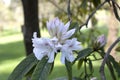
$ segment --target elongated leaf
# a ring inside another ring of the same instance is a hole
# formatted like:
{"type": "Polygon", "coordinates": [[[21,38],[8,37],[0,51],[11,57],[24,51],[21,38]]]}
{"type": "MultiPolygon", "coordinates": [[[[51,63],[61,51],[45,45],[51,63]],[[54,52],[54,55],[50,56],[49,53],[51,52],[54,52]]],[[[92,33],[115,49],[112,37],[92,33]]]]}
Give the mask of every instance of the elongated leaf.
{"type": "Polygon", "coordinates": [[[109,61],[106,62],[106,63],[111,75],[112,79],[112,80],[116,80],[116,75],[114,71],[114,67],[113,67],[111,62],[109,61]]]}
{"type": "Polygon", "coordinates": [[[54,66],[54,62],[50,64],[53,66],[51,66],[50,75],[52,73],[54,66]]]}
{"type": "Polygon", "coordinates": [[[115,50],[119,52],[120,52],[120,46],[118,46],[115,50]]]}
{"type": "Polygon", "coordinates": [[[118,62],[116,62],[114,58],[110,55],[109,54],[109,59],[112,63],[114,68],[116,71],[118,75],[119,78],[120,76],[120,66],[118,62]]]}
{"type": "Polygon", "coordinates": [[[94,70],[93,67],[92,61],[89,59],[88,60],[89,67],[90,73],[91,74],[92,74],[94,70]]]}
{"type": "Polygon", "coordinates": [[[86,57],[92,53],[93,51],[93,49],[89,48],[87,48],[79,52],[77,58],[76,57],[75,61],[79,59],[79,60],[86,57]]]}
{"type": "Polygon", "coordinates": [[[68,80],[72,80],[72,66],[71,62],[70,62],[65,59],[65,65],[67,70],[68,76],[68,80]]]}
{"type": "Polygon", "coordinates": [[[78,61],[78,65],[77,66],[79,70],[82,66],[84,59],[82,59],[78,61]]]}
{"type": "Polygon", "coordinates": [[[39,61],[35,69],[31,78],[31,80],[46,80],[50,72],[52,67],[52,63],[48,63],[48,58],[47,60],[45,56],[41,61],[39,61]]]}
{"type": "Polygon", "coordinates": [[[22,79],[32,68],[33,67],[37,64],[37,60],[34,55],[35,54],[30,54],[32,55],[27,56],[24,60],[19,63],[21,64],[18,64],[18,65],[11,74],[8,79],[9,80],[22,80],[22,79]]]}
{"type": "Polygon", "coordinates": [[[36,66],[37,65],[33,66],[25,76],[25,77],[29,77],[33,75],[32,74],[36,66]]]}
{"type": "Polygon", "coordinates": [[[118,21],[120,21],[120,16],[118,12],[118,9],[116,8],[120,8],[113,2],[112,2],[114,13],[115,16],[118,21]]]}

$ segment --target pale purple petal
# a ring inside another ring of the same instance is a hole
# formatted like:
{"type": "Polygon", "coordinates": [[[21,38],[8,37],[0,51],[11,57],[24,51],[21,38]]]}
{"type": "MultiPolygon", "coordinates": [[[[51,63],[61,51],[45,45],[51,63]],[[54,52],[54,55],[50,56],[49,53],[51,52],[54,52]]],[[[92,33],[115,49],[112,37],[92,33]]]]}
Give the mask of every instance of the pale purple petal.
{"type": "Polygon", "coordinates": [[[63,40],[66,39],[70,38],[75,32],[75,29],[73,29],[69,30],[66,34],[65,33],[62,37],[63,40]]]}
{"type": "Polygon", "coordinates": [[[55,30],[56,32],[55,27],[56,27],[54,21],[54,20],[47,22],[47,28],[50,35],[50,36],[54,37],[52,36],[55,36],[55,30]]]}
{"type": "Polygon", "coordinates": [[[54,22],[55,26],[59,26],[61,22],[60,21],[58,17],[57,16],[54,20],[54,22]]]}
{"type": "Polygon", "coordinates": [[[66,59],[71,62],[73,62],[75,58],[74,57],[73,53],[72,52],[68,54],[67,53],[66,59]]]}
{"type": "Polygon", "coordinates": [[[52,22],[47,22],[47,28],[50,35],[52,35],[52,33],[51,26],[52,22]]]}
{"type": "Polygon", "coordinates": [[[64,52],[62,52],[61,56],[61,60],[60,58],[62,64],[65,64],[65,56],[64,52]]]}
{"type": "Polygon", "coordinates": [[[46,54],[45,53],[41,53],[41,50],[37,49],[39,48],[35,48],[33,49],[33,53],[34,53],[36,58],[39,60],[41,60],[46,54]]]}
{"type": "Polygon", "coordinates": [[[68,44],[66,40],[66,43],[64,44],[67,44],[71,50],[78,50],[82,49],[81,43],[77,41],[77,39],[76,38],[72,38],[71,41],[70,39],[68,44]]]}
{"type": "Polygon", "coordinates": [[[35,56],[38,60],[41,60],[44,56],[48,56],[49,60],[47,61],[50,63],[54,61],[54,55],[56,51],[57,53],[57,50],[55,46],[55,43],[53,43],[57,40],[55,38],[53,39],[54,42],[52,42],[52,40],[47,38],[37,38],[36,34],[35,32],[33,37],[35,38],[32,39],[33,45],[34,49],[33,47],[33,52],[35,56]]]}
{"type": "Polygon", "coordinates": [[[55,46],[57,50],[61,50],[62,46],[59,42],[56,46],[55,44],[55,46]]]}
{"type": "Polygon", "coordinates": [[[70,21],[66,23],[63,30],[63,33],[66,33],[68,30],[70,25],[70,21]]]}
{"type": "Polygon", "coordinates": [[[63,33],[64,28],[64,24],[62,23],[60,23],[60,24],[57,31],[57,38],[60,39],[63,33]]]}
{"type": "Polygon", "coordinates": [[[37,32],[34,32],[33,34],[33,38],[37,38],[37,32]]]}
{"type": "Polygon", "coordinates": [[[97,43],[100,43],[100,47],[103,47],[106,43],[106,39],[105,35],[102,35],[97,38],[97,43]]]}
{"type": "Polygon", "coordinates": [[[75,61],[73,60],[75,59],[73,54],[71,50],[70,50],[64,46],[63,46],[61,51],[62,55],[61,57],[61,61],[64,65],[65,61],[65,59],[66,59],[71,62],[75,61]]]}
{"type": "Polygon", "coordinates": [[[49,53],[48,58],[49,58],[48,63],[52,63],[54,60],[54,56],[55,52],[53,51],[49,53]]]}

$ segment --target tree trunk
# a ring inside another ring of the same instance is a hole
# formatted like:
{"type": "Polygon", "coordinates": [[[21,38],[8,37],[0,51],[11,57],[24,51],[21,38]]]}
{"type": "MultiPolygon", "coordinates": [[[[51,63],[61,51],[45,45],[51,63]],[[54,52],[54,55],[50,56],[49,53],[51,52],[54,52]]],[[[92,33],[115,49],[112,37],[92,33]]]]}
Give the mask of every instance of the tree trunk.
{"type": "MultiPolygon", "coordinates": [[[[111,44],[112,43],[116,40],[118,36],[117,37],[118,31],[118,22],[113,13],[111,9],[110,12],[111,10],[111,14],[107,17],[109,17],[107,21],[108,21],[108,27],[109,25],[108,29],[109,27],[108,38],[108,46],[107,44],[108,48],[111,44]]],[[[111,55],[117,60],[117,57],[115,49],[116,47],[111,51],[111,55]]]]}
{"type": "Polygon", "coordinates": [[[26,55],[28,55],[32,53],[33,53],[32,40],[31,40],[33,36],[33,32],[37,32],[39,34],[36,36],[40,37],[40,33],[39,35],[40,32],[39,27],[38,12],[38,0],[20,0],[22,1],[24,16],[24,25],[22,26],[22,30],[24,38],[24,42],[26,51],[26,55]]]}

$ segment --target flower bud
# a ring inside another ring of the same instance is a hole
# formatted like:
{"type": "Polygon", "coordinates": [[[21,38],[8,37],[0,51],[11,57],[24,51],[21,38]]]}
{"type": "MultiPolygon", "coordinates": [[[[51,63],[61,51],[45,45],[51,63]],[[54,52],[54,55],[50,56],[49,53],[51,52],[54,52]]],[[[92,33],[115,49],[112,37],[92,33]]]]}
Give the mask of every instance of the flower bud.
{"type": "Polygon", "coordinates": [[[97,43],[98,43],[100,48],[105,46],[106,42],[106,38],[105,35],[102,35],[97,38],[97,43]]]}
{"type": "Polygon", "coordinates": [[[98,36],[98,37],[95,42],[94,47],[94,49],[99,49],[104,47],[106,43],[106,39],[105,35],[102,35],[98,36]]]}

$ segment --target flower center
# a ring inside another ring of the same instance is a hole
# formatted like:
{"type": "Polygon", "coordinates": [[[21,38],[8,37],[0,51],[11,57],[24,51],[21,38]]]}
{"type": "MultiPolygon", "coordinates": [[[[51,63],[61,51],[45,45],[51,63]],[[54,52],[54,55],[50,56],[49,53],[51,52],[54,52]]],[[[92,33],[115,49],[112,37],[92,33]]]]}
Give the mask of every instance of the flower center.
{"type": "Polygon", "coordinates": [[[48,46],[50,44],[46,43],[45,42],[45,46],[48,46]]]}
{"type": "Polygon", "coordinates": [[[73,47],[73,44],[72,44],[68,47],[73,47]]]}

